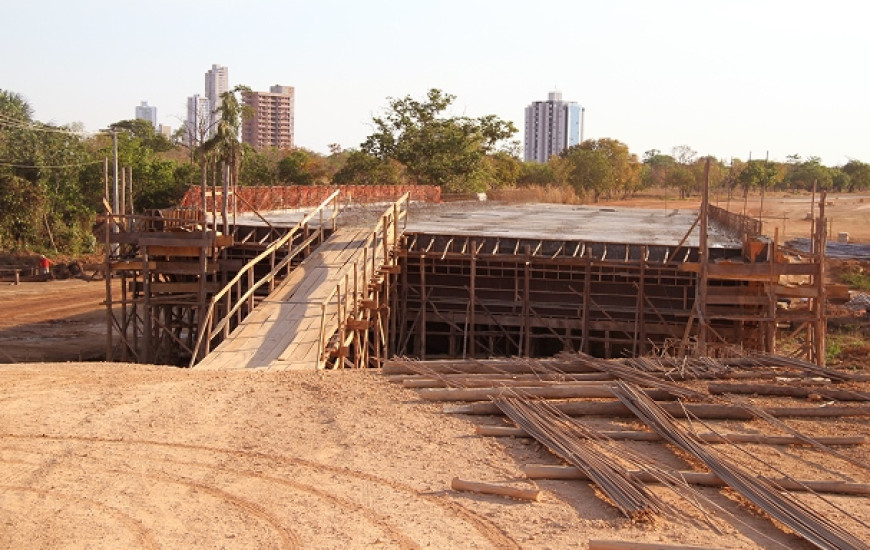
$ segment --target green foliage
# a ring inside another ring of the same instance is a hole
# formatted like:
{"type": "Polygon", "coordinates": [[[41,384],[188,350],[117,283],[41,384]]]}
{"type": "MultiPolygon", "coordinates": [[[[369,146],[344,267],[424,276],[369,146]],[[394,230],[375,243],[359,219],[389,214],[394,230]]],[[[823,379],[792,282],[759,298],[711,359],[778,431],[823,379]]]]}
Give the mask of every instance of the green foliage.
{"type": "Polygon", "coordinates": [[[870,189],[870,164],[855,160],[851,160],[841,168],[842,172],[849,176],[849,183],[847,191],[851,192],[856,191],[861,191],[870,189]]]}
{"type": "Polygon", "coordinates": [[[870,275],[861,271],[850,270],[841,272],[838,279],[843,283],[856,290],[864,292],[870,292],[870,275]]]}
{"type": "Polygon", "coordinates": [[[355,184],[362,185],[398,185],[404,183],[404,168],[398,161],[390,159],[382,160],[368,153],[358,150],[350,150],[347,154],[344,166],[334,174],[332,180],[334,184],[351,185],[355,184]]]}
{"type": "Polygon", "coordinates": [[[737,176],[737,182],[742,188],[745,194],[754,189],[771,189],[777,175],[777,171],[775,163],[765,160],[751,160],[744,164],[741,171],[737,176]]]}
{"type": "Polygon", "coordinates": [[[517,184],[522,187],[537,186],[545,186],[554,184],[556,181],[556,176],[553,170],[553,165],[550,163],[526,162],[521,165],[520,173],[517,179],[517,184]]]}
{"type": "Polygon", "coordinates": [[[282,184],[301,185],[310,185],[314,182],[314,177],[308,169],[309,157],[304,151],[298,150],[294,150],[287,156],[282,159],[278,164],[278,176],[279,180],[282,184]]]}
{"type": "MultiPolygon", "coordinates": [[[[85,137],[68,127],[48,125],[31,120],[33,110],[20,95],[0,89],[0,157],[4,165],[0,166],[0,246],[27,248],[73,254],[93,251],[96,242],[91,232],[96,213],[103,210],[102,201],[105,190],[104,161],[113,157],[112,136],[105,134],[85,137]]],[[[165,207],[177,203],[190,183],[196,182],[197,169],[165,137],[156,134],[149,122],[138,120],[126,120],[110,125],[117,131],[119,167],[133,167],[133,196],[136,209],[165,207]]]]}
{"type": "Polygon", "coordinates": [[[154,152],[163,152],[170,151],[174,146],[167,137],[156,132],[152,124],[148,121],[141,119],[131,119],[117,122],[110,125],[109,128],[119,132],[125,132],[139,140],[142,145],[154,152]]]}
{"type": "Polygon", "coordinates": [[[468,191],[483,191],[487,186],[487,171],[483,165],[485,156],[494,150],[498,143],[511,137],[517,131],[511,122],[504,121],[493,115],[477,118],[444,116],[444,111],[455,101],[455,96],[436,89],[430,89],[424,102],[418,101],[409,96],[402,99],[389,98],[389,107],[383,116],[372,118],[376,131],[361,144],[361,151],[385,163],[391,160],[399,161],[415,183],[438,185],[451,192],[468,191]]]}
{"type": "Polygon", "coordinates": [[[824,190],[829,190],[833,188],[833,171],[829,168],[822,165],[818,157],[812,157],[802,162],[795,162],[789,165],[785,178],[785,182],[788,187],[794,189],[811,190],[815,181],[817,189],[824,190]]]}
{"type": "Polygon", "coordinates": [[[631,154],[627,146],[615,139],[605,138],[597,140],[587,140],[580,144],[564,150],[556,161],[554,168],[558,178],[572,186],[578,194],[591,193],[597,202],[602,194],[619,193],[626,197],[639,189],[641,182],[641,166],[636,156],[631,154]]]}

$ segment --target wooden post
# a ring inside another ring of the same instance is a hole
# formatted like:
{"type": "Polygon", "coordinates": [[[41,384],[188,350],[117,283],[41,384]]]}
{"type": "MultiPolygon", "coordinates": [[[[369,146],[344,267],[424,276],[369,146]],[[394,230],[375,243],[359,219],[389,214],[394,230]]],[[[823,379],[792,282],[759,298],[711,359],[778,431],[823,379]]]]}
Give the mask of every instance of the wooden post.
{"type": "Polygon", "coordinates": [[[128,359],[128,328],[127,305],[128,300],[127,295],[127,271],[123,270],[121,273],[121,328],[119,332],[121,333],[121,341],[122,345],[121,350],[121,361],[126,362],[128,359]]]}
{"type": "Polygon", "coordinates": [[[142,250],[143,267],[142,271],[143,277],[143,337],[142,341],[143,349],[139,356],[147,363],[152,362],[152,333],[153,327],[151,297],[151,276],[149,266],[149,258],[147,246],[142,250]]]}
{"type": "Polygon", "coordinates": [[[768,299],[768,319],[765,324],[766,328],[765,333],[766,333],[765,350],[767,354],[774,354],[776,347],[775,343],[776,335],[777,300],[776,299],[775,286],[778,282],[775,278],[775,269],[776,257],[778,249],[779,233],[779,227],[774,227],[774,239],[770,244],[768,263],[769,267],[770,279],[765,285],[768,299]]]}
{"type": "Polygon", "coordinates": [[[699,246],[700,262],[700,267],[697,306],[699,310],[699,321],[698,352],[702,355],[706,354],[706,348],[708,332],[707,303],[707,295],[709,252],[707,239],[708,232],[709,180],[710,161],[708,157],[705,164],[704,179],[701,202],[699,246]]]}
{"type": "MultiPolygon", "coordinates": [[[[476,321],[475,316],[476,306],[476,275],[477,253],[477,244],[475,240],[471,240],[470,274],[469,302],[468,331],[467,338],[469,354],[470,358],[476,356],[476,336],[475,325],[476,321]]],[[[463,353],[463,358],[466,356],[463,353]]]]}
{"type": "Polygon", "coordinates": [[[591,289],[591,268],[592,261],[590,249],[585,260],[585,267],[582,310],[582,342],[581,351],[588,355],[590,348],[590,321],[589,317],[590,313],[591,289]]]}
{"type": "Polygon", "coordinates": [[[112,222],[112,214],[107,212],[106,216],[105,231],[105,255],[104,272],[106,296],[105,302],[106,304],[106,354],[105,361],[113,361],[113,315],[112,290],[111,286],[112,278],[111,251],[111,247],[110,238],[112,222]]]}
{"type": "Polygon", "coordinates": [[[427,343],[426,339],[427,329],[427,315],[426,317],[427,305],[426,270],[425,262],[426,258],[425,254],[420,256],[420,314],[419,339],[420,348],[419,353],[421,360],[426,360],[426,349],[427,343]]]}
{"type": "Polygon", "coordinates": [[[645,312],[645,288],[647,245],[641,247],[641,254],[639,280],[637,295],[636,307],[635,328],[633,346],[633,354],[635,357],[643,355],[645,350],[646,333],[645,312]]]}
{"type": "Polygon", "coordinates": [[[523,303],[523,347],[521,355],[526,357],[530,357],[532,353],[531,348],[531,298],[530,294],[531,282],[531,253],[530,248],[527,244],[525,251],[526,259],[524,263],[524,280],[523,303]]]}
{"type": "Polygon", "coordinates": [[[818,266],[818,274],[816,283],[817,295],[815,307],[816,312],[815,348],[816,364],[822,366],[826,365],[826,314],[825,310],[826,304],[825,271],[826,257],[827,229],[825,214],[826,191],[822,191],[820,195],[819,212],[819,222],[817,226],[818,238],[818,252],[817,256],[818,266]]]}

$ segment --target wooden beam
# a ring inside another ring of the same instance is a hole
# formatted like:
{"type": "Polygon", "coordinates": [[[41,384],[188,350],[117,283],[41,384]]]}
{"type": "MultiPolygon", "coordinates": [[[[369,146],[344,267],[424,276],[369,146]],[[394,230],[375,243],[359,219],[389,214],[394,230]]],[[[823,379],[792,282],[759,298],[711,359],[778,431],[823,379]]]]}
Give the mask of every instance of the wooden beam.
{"type": "MultiPolygon", "coordinates": [[[[537,386],[521,386],[501,387],[495,386],[480,388],[439,388],[419,389],[418,393],[422,399],[430,401],[482,401],[505,394],[550,399],[589,398],[612,398],[613,394],[610,385],[597,382],[581,383],[565,383],[543,387],[537,386]]],[[[642,391],[655,400],[672,400],[676,397],[668,391],[647,389],[642,391]]]]}
{"type": "Polygon", "coordinates": [[[540,501],[541,497],[541,491],[521,489],[486,483],[463,480],[455,476],[451,482],[451,488],[456,491],[466,491],[494,495],[505,496],[516,499],[534,501],[540,501]]]}
{"type": "MultiPolygon", "coordinates": [[[[807,491],[855,495],[870,495],[870,484],[839,481],[817,480],[796,480],[781,478],[763,478],[788,491],[807,491]]],[[[720,478],[711,472],[677,471],[656,472],[647,470],[627,470],[628,475],[646,483],[657,483],[664,479],[677,479],[693,485],[720,487],[727,485],[720,478]]],[[[524,474],[531,479],[573,479],[588,480],[587,476],[580,470],[573,466],[538,464],[529,464],[523,467],[524,474]]]]}
{"type": "Polygon", "coordinates": [[[794,386],[790,386],[770,384],[744,384],[712,383],[707,386],[710,394],[749,394],[773,396],[786,396],[803,398],[814,397],[821,399],[830,399],[842,401],[870,401],[870,392],[855,391],[831,388],[794,386]]]}
{"type": "MultiPolygon", "coordinates": [[[[739,433],[728,433],[720,434],[704,432],[695,434],[697,438],[706,443],[714,444],[737,443],[753,443],[771,445],[811,445],[804,439],[796,436],[786,435],[747,434],[739,433]]],[[[598,432],[604,437],[615,440],[644,441],[659,441],[663,439],[656,433],[645,431],[616,430],[598,432]]],[[[525,430],[511,426],[478,425],[475,429],[477,435],[497,437],[531,437],[525,430]]],[[[863,445],[868,441],[866,436],[860,435],[856,436],[807,436],[814,442],[829,446],[842,446],[863,445]]]]}

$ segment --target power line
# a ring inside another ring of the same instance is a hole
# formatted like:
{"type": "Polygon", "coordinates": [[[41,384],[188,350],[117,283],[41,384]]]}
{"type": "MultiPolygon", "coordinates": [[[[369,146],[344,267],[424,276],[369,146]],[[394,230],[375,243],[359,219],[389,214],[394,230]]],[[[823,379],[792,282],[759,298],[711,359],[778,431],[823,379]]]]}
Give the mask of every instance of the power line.
{"type": "Polygon", "coordinates": [[[34,122],[17,119],[5,114],[0,113],[0,125],[4,125],[10,127],[23,130],[47,132],[50,133],[58,133],[72,135],[85,135],[89,132],[81,131],[77,131],[43,124],[34,122]]]}
{"type": "Polygon", "coordinates": [[[105,162],[104,160],[97,160],[88,162],[57,165],[43,165],[39,166],[15,164],[12,163],[0,162],[0,167],[25,168],[37,169],[58,168],[64,168],[86,166],[97,164],[101,164],[105,162]]]}

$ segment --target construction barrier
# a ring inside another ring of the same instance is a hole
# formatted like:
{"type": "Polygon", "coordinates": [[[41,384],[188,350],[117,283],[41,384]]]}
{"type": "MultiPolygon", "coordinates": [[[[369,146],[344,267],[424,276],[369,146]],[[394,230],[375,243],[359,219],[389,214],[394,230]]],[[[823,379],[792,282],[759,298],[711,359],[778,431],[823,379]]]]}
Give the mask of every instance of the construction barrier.
{"type": "MultiPolygon", "coordinates": [[[[274,210],[304,208],[318,205],[337,189],[343,198],[351,202],[366,204],[382,202],[393,202],[408,193],[411,201],[441,203],[441,187],[429,185],[351,185],[329,186],[308,186],[292,185],[290,186],[241,186],[235,191],[237,212],[274,210]]],[[[181,208],[202,209],[202,193],[199,185],[190,187],[180,203],[181,208]]],[[[220,210],[220,200],[216,206],[208,195],[206,208],[220,210]]]]}

